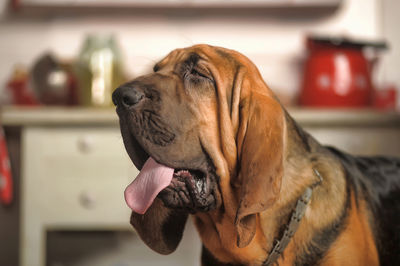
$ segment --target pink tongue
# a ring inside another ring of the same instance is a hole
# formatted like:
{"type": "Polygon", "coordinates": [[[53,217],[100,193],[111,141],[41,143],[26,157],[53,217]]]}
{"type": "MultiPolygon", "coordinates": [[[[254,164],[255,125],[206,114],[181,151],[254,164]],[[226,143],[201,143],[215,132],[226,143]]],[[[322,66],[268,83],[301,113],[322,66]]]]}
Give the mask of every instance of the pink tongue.
{"type": "Polygon", "coordinates": [[[136,178],[125,190],[125,200],[128,206],[135,212],[140,214],[144,214],[151,205],[158,193],[170,184],[173,176],[174,169],[157,163],[154,159],[150,157],[145,163],[142,169],[139,174],[136,178]]]}

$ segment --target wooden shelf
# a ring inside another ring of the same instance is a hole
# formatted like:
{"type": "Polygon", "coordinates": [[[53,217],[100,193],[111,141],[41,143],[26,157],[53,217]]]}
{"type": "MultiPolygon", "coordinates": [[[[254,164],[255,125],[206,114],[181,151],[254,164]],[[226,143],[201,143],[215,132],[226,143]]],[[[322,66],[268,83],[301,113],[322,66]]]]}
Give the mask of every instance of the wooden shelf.
{"type": "Polygon", "coordinates": [[[150,8],[154,7],[159,8],[163,7],[180,8],[278,8],[321,7],[331,7],[333,8],[339,6],[342,0],[247,0],[249,1],[241,0],[78,0],[20,0],[18,4],[22,7],[118,7],[125,8],[129,7],[134,8],[150,8]]]}
{"type": "MultiPolygon", "coordinates": [[[[5,107],[0,110],[0,124],[7,126],[40,125],[56,126],[73,125],[85,125],[87,126],[100,125],[118,126],[118,117],[114,108],[95,108],[73,107],[68,108],[64,107],[13,107],[5,107]]],[[[379,111],[371,109],[331,109],[309,108],[289,108],[288,110],[295,120],[299,122],[302,126],[333,126],[338,125],[351,127],[372,125],[386,127],[400,127],[400,113],[379,111]]]]}
{"type": "Polygon", "coordinates": [[[4,107],[0,112],[0,125],[9,126],[30,126],[34,125],[45,126],[58,126],[81,125],[91,126],[100,125],[118,126],[118,117],[114,108],[96,108],[74,107],[69,108],[65,107],[13,107],[4,107]]]}

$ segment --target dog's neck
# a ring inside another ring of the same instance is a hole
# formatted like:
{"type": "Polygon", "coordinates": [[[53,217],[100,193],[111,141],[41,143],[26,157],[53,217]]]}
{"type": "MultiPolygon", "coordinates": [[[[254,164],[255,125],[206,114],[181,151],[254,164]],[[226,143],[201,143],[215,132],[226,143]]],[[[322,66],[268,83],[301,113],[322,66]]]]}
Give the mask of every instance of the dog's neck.
{"type": "Polygon", "coordinates": [[[339,202],[344,202],[346,199],[337,195],[345,195],[345,177],[338,172],[331,171],[331,169],[340,169],[339,163],[335,157],[331,155],[327,149],[320,144],[310,135],[306,132],[286,113],[285,151],[284,166],[285,171],[282,182],[280,197],[274,207],[260,214],[261,223],[267,243],[267,249],[270,250],[274,247],[274,240],[279,239],[282,233],[282,225],[287,225],[297,201],[308,188],[319,182],[320,175],[315,174],[315,169],[325,179],[317,186],[313,190],[313,194],[300,225],[289,244],[284,253],[285,255],[279,258],[280,265],[293,264],[298,258],[291,257],[287,254],[304,254],[304,250],[312,240],[313,236],[308,233],[308,228],[321,228],[327,225],[322,225],[319,218],[313,213],[325,213],[331,217],[328,221],[333,220],[340,215],[341,207],[334,209],[330,206],[325,205],[328,201],[323,199],[328,197],[333,198],[339,202]],[[329,214],[324,210],[330,210],[329,214]]]}
{"type": "MultiPolygon", "coordinates": [[[[303,194],[297,201],[295,208],[292,212],[290,218],[289,223],[283,226],[284,230],[279,230],[283,232],[279,240],[275,240],[274,246],[268,255],[267,259],[263,262],[262,266],[269,266],[274,264],[279,258],[291,240],[293,236],[296,232],[304,215],[307,208],[312,195],[313,187],[308,187],[303,194]]],[[[317,170],[314,172],[321,178],[320,182],[322,182],[322,178],[317,170]]]]}
{"type": "MultiPolygon", "coordinates": [[[[322,228],[326,224],[321,224],[320,219],[315,213],[324,213],[332,218],[323,219],[327,221],[333,220],[341,209],[333,209],[329,206],[324,205],[331,200],[322,200],[327,197],[335,198],[346,193],[341,193],[344,189],[344,178],[331,170],[338,162],[327,150],[296,124],[294,120],[287,113],[285,135],[284,174],[282,180],[280,196],[274,205],[258,215],[257,229],[255,237],[246,248],[237,248],[236,243],[236,236],[227,232],[235,232],[234,219],[235,217],[226,210],[224,212],[218,211],[196,214],[194,220],[203,242],[212,251],[218,250],[218,260],[227,263],[240,263],[248,265],[260,265],[266,260],[274,245],[274,240],[281,238],[283,225],[287,225],[298,199],[302,196],[306,189],[319,181],[313,170],[314,168],[324,177],[324,181],[313,190],[313,194],[298,229],[289,243],[283,254],[277,261],[282,265],[293,265],[296,260],[291,254],[302,254],[304,249],[312,239],[313,235],[310,235],[308,228],[322,228]],[[326,213],[327,208],[330,212],[326,213]],[[322,162],[320,158],[324,158],[322,162]]],[[[338,198],[338,202],[345,200],[338,198]]]]}

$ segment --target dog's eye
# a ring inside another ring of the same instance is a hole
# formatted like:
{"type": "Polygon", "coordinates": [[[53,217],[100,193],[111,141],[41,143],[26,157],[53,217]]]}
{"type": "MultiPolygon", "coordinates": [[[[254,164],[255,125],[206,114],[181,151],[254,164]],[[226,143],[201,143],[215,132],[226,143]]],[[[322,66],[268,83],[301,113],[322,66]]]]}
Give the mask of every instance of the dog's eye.
{"type": "Polygon", "coordinates": [[[198,76],[202,76],[202,74],[195,69],[193,68],[190,73],[191,75],[198,76]]]}
{"type": "Polygon", "coordinates": [[[211,79],[205,74],[204,74],[195,68],[192,68],[190,71],[190,75],[195,77],[202,78],[209,80],[211,79]]]}

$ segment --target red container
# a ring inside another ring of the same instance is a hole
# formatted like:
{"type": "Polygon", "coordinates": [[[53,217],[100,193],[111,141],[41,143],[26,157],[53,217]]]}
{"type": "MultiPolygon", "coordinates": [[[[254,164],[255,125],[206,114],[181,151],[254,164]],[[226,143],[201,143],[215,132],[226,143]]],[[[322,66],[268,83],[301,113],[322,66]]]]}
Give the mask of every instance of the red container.
{"type": "Polygon", "coordinates": [[[300,97],[300,104],[305,106],[326,107],[364,107],[370,105],[373,88],[371,80],[371,65],[364,55],[363,48],[367,46],[382,48],[386,47],[384,43],[377,43],[373,44],[369,43],[352,42],[345,39],[327,39],[315,38],[307,38],[307,46],[309,51],[309,55],[306,61],[300,97]]]}
{"type": "Polygon", "coordinates": [[[397,94],[397,90],[395,86],[393,85],[389,85],[379,90],[375,90],[373,94],[372,101],[372,106],[377,109],[388,110],[394,110],[396,107],[397,94]]]}

